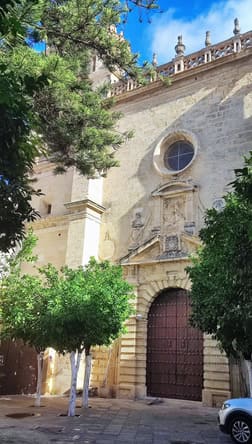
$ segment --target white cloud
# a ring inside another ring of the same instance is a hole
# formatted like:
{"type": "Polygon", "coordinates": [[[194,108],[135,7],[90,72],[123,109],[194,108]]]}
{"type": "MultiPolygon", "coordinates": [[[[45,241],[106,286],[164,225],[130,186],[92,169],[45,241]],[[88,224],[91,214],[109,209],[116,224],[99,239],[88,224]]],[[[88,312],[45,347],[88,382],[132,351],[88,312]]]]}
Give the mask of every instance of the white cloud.
{"type": "Polygon", "coordinates": [[[156,52],[158,56],[158,64],[169,62],[175,55],[174,47],[177,42],[177,36],[182,34],[184,43],[186,47],[185,54],[189,54],[202,48],[205,46],[205,31],[211,31],[211,43],[214,44],[220,42],[233,36],[234,18],[238,17],[240,22],[241,32],[246,32],[252,29],[252,18],[251,14],[252,6],[252,0],[226,0],[213,4],[205,15],[201,14],[189,21],[184,18],[181,19],[175,18],[175,10],[171,9],[162,14],[157,14],[154,18],[152,24],[148,29],[152,52],[156,52]]]}

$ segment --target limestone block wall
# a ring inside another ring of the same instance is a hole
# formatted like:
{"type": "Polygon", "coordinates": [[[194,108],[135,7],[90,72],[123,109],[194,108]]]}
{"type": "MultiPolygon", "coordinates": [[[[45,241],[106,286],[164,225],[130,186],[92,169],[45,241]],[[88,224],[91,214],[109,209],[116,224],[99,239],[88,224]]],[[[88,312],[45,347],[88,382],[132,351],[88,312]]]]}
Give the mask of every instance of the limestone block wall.
{"type": "Polygon", "coordinates": [[[49,215],[54,217],[63,215],[67,213],[64,203],[68,202],[71,197],[71,192],[73,176],[73,169],[68,170],[67,174],[55,175],[54,172],[54,165],[45,160],[39,162],[34,171],[34,177],[36,181],[33,188],[42,190],[43,195],[39,196],[34,196],[32,200],[32,204],[39,212],[42,217],[48,217],[49,215]]]}
{"type": "Polygon", "coordinates": [[[229,361],[225,354],[221,352],[215,340],[209,336],[205,335],[204,340],[204,382],[203,399],[203,404],[218,407],[222,404],[223,400],[231,397],[230,377],[229,370],[229,361]]]}
{"type": "MultiPolygon", "coordinates": [[[[98,251],[100,220],[103,209],[102,204],[102,178],[91,180],[83,177],[73,168],[63,175],[55,176],[53,170],[54,166],[47,161],[41,160],[35,169],[36,187],[41,189],[44,194],[39,197],[34,197],[33,205],[41,213],[41,218],[31,225],[38,238],[38,242],[35,252],[38,256],[38,265],[44,265],[49,262],[58,268],[66,264],[74,268],[87,263],[91,255],[97,257],[98,251]]],[[[44,392],[49,393],[62,394],[69,390],[71,374],[71,369],[68,355],[60,356],[51,351],[47,351],[46,364],[44,370],[44,392]]],[[[96,386],[101,386],[105,377],[113,389],[113,379],[115,371],[113,364],[115,353],[111,353],[108,366],[108,351],[97,351],[103,355],[96,359],[96,349],[94,355],[94,382],[96,386]]],[[[78,382],[78,389],[82,389],[85,360],[83,356],[80,366],[78,382]]],[[[26,264],[23,268],[24,272],[35,272],[30,264],[26,264]]]]}
{"type": "Polygon", "coordinates": [[[104,182],[103,204],[106,209],[102,219],[100,243],[100,257],[106,256],[104,251],[108,238],[111,245],[109,259],[116,260],[126,254],[132,242],[132,225],[136,212],[141,212],[143,223],[143,240],[151,235],[152,229],[160,225],[160,215],[157,207],[158,203],[151,198],[151,193],[159,186],[175,178],[183,180],[191,179],[198,185],[200,204],[198,208],[199,224],[197,230],[202,226],[204,210],[212,206],[215,200],[222,197],[228,189],[228,185],[233,178],[234,170],[242,165],[242,156],[252,148],[251,127],[252,111],[252,59],[250,50],[243,59],[237,54],[230,63],[217,62],[205,69],[197,68],[194,72],[184,73],[176,77],[170,87],[161,86],[152,91],[150,85],[141,95],[141,89],[124,95],[119,101],[116,109],[124,114],[119,123],[119,131],[134,130],[134,136],[116,153],[121,167],[110,170],[104,182]],[[197,142],[197,153],[190,167],[175,176],[158,174],[153,163],[153,155],[155,148],[162,138],[174,133],[183,131],[192,134],[197,142]]]}
{"type": "MultiPolygon", "coordinates": [[[[55,224],[50,224],[49,221],[43,221],[38,219],[38,221],[32,224],[33,230],[38,239],[37,244],[34,250],[35,256],[36,254],[38,258],[37,263],[38,266],[42,266],[48,264],[46,263],[51,263],[58,268],[65,265],[66,249],[68,232],[68,228],[66,224],[59,221],[55,224]]],[[[22,268],[24,273],[32,273],[34,272],[32,264],[25,263],[22,268]]]]}
{"type": "Polygon", "coordinates": [[[120,351],[120,338],[108,347],[95,347],[92,351],[92,373],[91,377],[90,386],[97,389],[97,394],[102,397],[116,397],[117,393],[118,377],[118,372],[119,368],[118,366],[120,351]]]}
{"type": "MultiPolygon", "coordinates": [[[[153,192],[173,180],[191,182],[196,186],[198,195],[194,214],[195,236],[203,225],[204,211],[215,204],[229,190],[228,185],[234,177],[234,169],[242,166],[243,155],[252,149],[251,125],[252,121],[252,52],[250,48],[244,53],[235,55],[177,75],[170,87],[152,85],[118,97],[116,109],[124,114],[119,123],[119,131],[134,130],[134,136],[116,153],[121,165],[109,171],[104,183],[103,204],[106,209],[102,217],[99,256],[115,261],[125,258],[136,244],[143,245],[162,228],[163,219],[159,197],[153,199],[153,192]],[[154,165],[153,158],[157,145],[167,138],[185,133],[190,135],[197,149],[194,159],[188,168],[175,174],[163,171],[160,173],[154,165]],[[141,231],[137,239],[134,229],[137,215],[141,231]]],[[[150,305],[161,289],[172,287],[189,289],[190,285],[184,271],[187,262],[179,259],[162,263],[158,258],[158,252],[154,249],[137,256],[136,263],[124,260],[127,278],[134,283],[137,295],[137,312],[142,315],[142,320],[130,319],[128,326],[128,333],[121,341],[120,369],[118,395],[125,397],[145,396],[146,391],[146,348],[147,326],[146,319],[150,305]]],[[[204,379],[203,402],[209,405],[216,405],[223,399],[230,395],[230,384],[228,360],[220,352],[216,344],[209,338],[204,338],[204,379]]],[[[177,229],[181,225],[178,220],[177,229]]]]}
{"type": "MultiPolygon", "coordinates": [[[[118,397],[138,398],[142,398],[146,396],[146,361],[147,339],[147,319],[149,310],[152,303],[159,293],[163,290],[169,288],[177,288],[190,289],[190,283],[184,269],[187,264],[178,261],[175,267],[172,261],[161,264],[137,265],[131,265],[126,267],[125,276],[129,276],[129,281],[134,282],[137,286],[137,295],[136,316],[132,316],[127,325],[128,333],[121,338],[120,369],[118,391],[118,397]],[[172,268],[173,272],[169,273],[172,268]]],[[[215,341],[209,336],[204,336],[203,358],[204,362],[203,373],[203,383],[202,400],[205,405],[213,406],[217,406],[225,399],[231,396],[230,385],[229,365],[227,357],[221,353],[215,341]]]]}
{"type": "MultiPolygon", "coordinates": [[[[92,389],[95,396],[108,397],[117,397],[117,391],[119,371],[120,339],[118,339],[109,347],[101,346],[95,347],[91,350],[92,356],[92,370],[89,387],[92,389]]],[[[43,392],[50,394],[62,394],[69,392],[71,380],[71,372],[70,359],[68,353],[64,356],[56,354],[53,349],[47,349],[45,356],[45,360],[43,386],[43,392]]],[[[85,368],[85,355],[83,352],[81,359],[77,382],[77,390],[82,391],[85,368]]]]}

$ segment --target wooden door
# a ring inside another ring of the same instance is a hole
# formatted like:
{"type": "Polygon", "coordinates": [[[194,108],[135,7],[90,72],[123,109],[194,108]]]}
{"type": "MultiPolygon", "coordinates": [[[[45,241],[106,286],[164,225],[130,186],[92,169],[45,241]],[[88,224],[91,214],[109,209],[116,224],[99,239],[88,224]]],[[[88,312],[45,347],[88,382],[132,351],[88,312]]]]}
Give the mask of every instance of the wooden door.
{"type": "Polygon", "coordinates": [[[27,394],[32,394],[36,392],[37,370],[37,356],[35,350],[32,348],[24,345],[22,341],[5,341],[0,344],[0,395],[27,394]]]}
{"type": "Polygon", "coordinates": [[[148,317],[147,358],[147,395],[179,399],[196,400],[201,400],[202,392],[203,368],[203,337],[201,332],[196,329],[191,327],[189,323],[190,309],[189,299],[185,290],[177,289],[170,289],[158,296],[151,306],[148,317]]]}

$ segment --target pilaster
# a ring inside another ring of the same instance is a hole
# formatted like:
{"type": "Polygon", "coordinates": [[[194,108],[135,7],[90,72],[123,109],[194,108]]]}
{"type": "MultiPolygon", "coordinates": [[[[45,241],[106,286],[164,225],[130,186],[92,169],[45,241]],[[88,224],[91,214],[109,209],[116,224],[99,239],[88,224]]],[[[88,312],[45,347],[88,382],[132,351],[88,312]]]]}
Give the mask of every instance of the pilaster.
{"type": "Polygon", "coordinates": [[[203,386],[202,399],[203,405],[211,406],[215,407],[219,407],[225,399],[231,398],[230,378],[229,373],[229,363],[228,359],[225,354],[221,352],[217,344],[217,342],[208,335],[205,335],[204,340],[204,381],[203,386]]]}
{"type": "Polygon", "coordinates": [[[69,224],[66,257],[66,264],[71,267],[75,267],[87,264],[91,256],[98,258],[99,239],[100,233],[101,216],[105,209],[101,204],[102,202],[102,195],[103,179],[101,178],[83,180],[79,175],[73,179],[72,198],[70,202],[65,203],[66,208],[74,220],[70,220],[69,224]],[[83,196],[80,192],[83,191],[83,196]]]}

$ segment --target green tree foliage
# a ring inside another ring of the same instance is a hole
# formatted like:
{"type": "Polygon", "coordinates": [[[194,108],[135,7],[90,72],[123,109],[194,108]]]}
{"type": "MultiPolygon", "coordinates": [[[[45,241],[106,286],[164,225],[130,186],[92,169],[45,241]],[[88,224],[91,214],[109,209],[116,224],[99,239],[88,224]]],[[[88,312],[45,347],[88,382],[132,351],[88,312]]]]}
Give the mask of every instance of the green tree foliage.
{"type": "MultiPolygon", "coordinates": [[[[1,324],[1,339],[21,339],[27,344],[35,348],[38,354],[38,379],[37,396],[40,404],[41,382],[42,370],[40,366],[44,350],[50,346],[62,354],[69,352],[71,357],[72,377],[69,407],[69,415],[73,416],[75,409],[77,375],[81,354],[85,348],[86,361],[90,356],[90,347],[97,345],[108,345],[124,331],[124,324],[133,311],[132,302],[134,296],[132,286],[123,279],[121,267],[105,262],[98,263],[95,259],[91,259],[89,263],[84,269],[80,267],[75,270],[65,267],[59,271],[50,264],[41,268],[34,267],[35,275],[22,273],[22,262],[27,261],[34,262],[35,258],[32,254],[32,249],[35,243],[35,237],[30,233],[23,243],[23,247],[18,254],[10,259],[7,265],[9,271],[1,281],[1,304],[0,308],[1,324]]],[[[89,374],[85,381],[88,393],[89,374]]]]}
{"type": "MultiPolygon", "coordinates": [[[[97,171],[105,173],[108,168],[118,165],[113,154],[129,134],[120,134],[114,129],[120,114],[111,111],[112,102],[104,99],[105,90],[94,90],[88,77],[90,55],[95,52],[109,69],[128,76],[139,77],[140,70],[136,65],[136,55],[132,55],[128,43],[111,31],[111,26],[119,24],[122,17],[129,12],[128,5],[116,0],[56,0],[5,0],[0,7],[0,156],[0,198],[2,203],[0,211],[0,250],[6,251],[24,236],[25,221],[33,220],[38,216],[31,204],[31,197],[34,192],[40,193],[29,180],[37,156],[46,155],[55,163],[57,172],[64,172],[68,167],[76,166],[82,174],[94,175],[97,171]],[[39,53],[33,50],[33,43],[46,42],[48,51],[39,53]]],[[[131,2],[141,8],[151,9],[156,2],[152,0],[146,0],[139,2],[131,2]]]]}
{"type": "Polygon", "coordinates": [[[252,152],[249,157],[245,159],[245,165],[243,169],[235,170],[236,178],[232,184],[234,191],[225,196],[225,207],[220,213],[213,209],[207,211],[205,219],[205,228],[201,230],[200,235],[203,245],[198,254],[193,260],[193,265],[187,269],[192,282],[191,298],[192,308],[192,324],[204,332],[214,335],[227,354],[237,355],[241,352],[245,359],[251,359],[252,343],[252,239],[252,152]]]}
{"type": "Polygon", "coordinates": [[[9,257],[6,264],[7,271],[0,283],[0,312],[1,328],[0,339],[4,340],[8,339],[15,340],[21,339],[26,344],[36,349],[38,361],[37,395],[35,403],[38,407],[40,404],[43,358],[43,352],[49,346],[52,341],[52,336],[50,314],[48,310],[51,295],[46,289],[43,281],[39,275],[35,276],[27,274],[22,274],[21,267],[24,262],[32,262],[37,258],[31,253],[36,242],[35,236],[30,232],[24,240],[22,248],[17,255],[9,257]]]}
{"type": "MultiPolygon", "coordinates": [[[[43,269],[43,272],[48,290],[52,295],[53,304],[50,308],[51,317],[55,334],[54,341],[51,345],[60,353],[70,352],[71,356],[72,372],[72,380],[69,407],[69,415],[73,417],[75,408],[77,374],[81,352],[85,349],[86,359],[90,354],[90,346],[101,345],[108,345],[124,331],[124,324],[133,311],[131,301],[134,297],[132,286],[122,278],[122,267],[105,262],[98,263],[93,257],[84,269],[81,267],[75,270],[65,267],[59,272],[51,265],[43,269]],[[75,353],[78,357],[73,365],[75,353]]],[[[85,380],[85,385],[88,390],[89,376],[85,380]]]]}
{"type": "Polygon", "coordinates": [[[251,203],[252,201],[252,156],[250,152],[250,156],[246,157],[245,158],[245,164],[243,168],[241,169],[236,169],[235,172],[236,178],[234,182],[232,184],[234,188],[235,192],[241,199],[245,200],[249,203],[251,203]]]}
{"type": "Polygon", "coordinates": [[[21,268],[23,262],[33,262],[32,249],[36,241],[34,235],[30,234],[24,241],[22,248],[16,256],[10,256],[6,264],[7,272],[1,282],[1,303],[0,308],[1,312],[1,338],[16,339],[21,339],[29,345],[34,346],[39,352],[43,345],[43,335],[37,327],[36,323],[38,319],[37,313],[40,312],[39,305],[42,301],[41,294],[41,286],[38,277],[27,275],[22,275],[21,268]]]}
{"type": "Polygon", "coordinates": [[[40,154],[40,140],[34,131],[37,126],[37,119],[33,104],[33,98],[34,92],[42,87],[46,81],[40,66],[39,55],[34,53],[24,42],[27,24],[26,17],[30,23],[32,14],[34,22],[38,19],[39,15],[35,13],[30,1],[30,9],[26,8],[21,20],[21,2],[14,3],[9,1],[1,2],[0,17],[0,117],[0,194],[1,203],[0,212],[0,249],[5,252],[24,236],[24,220],[33,220],[38,215],[31,206],[30,202],[33,192],[28,175],[32,168],[35,157],[40,154]]]}

